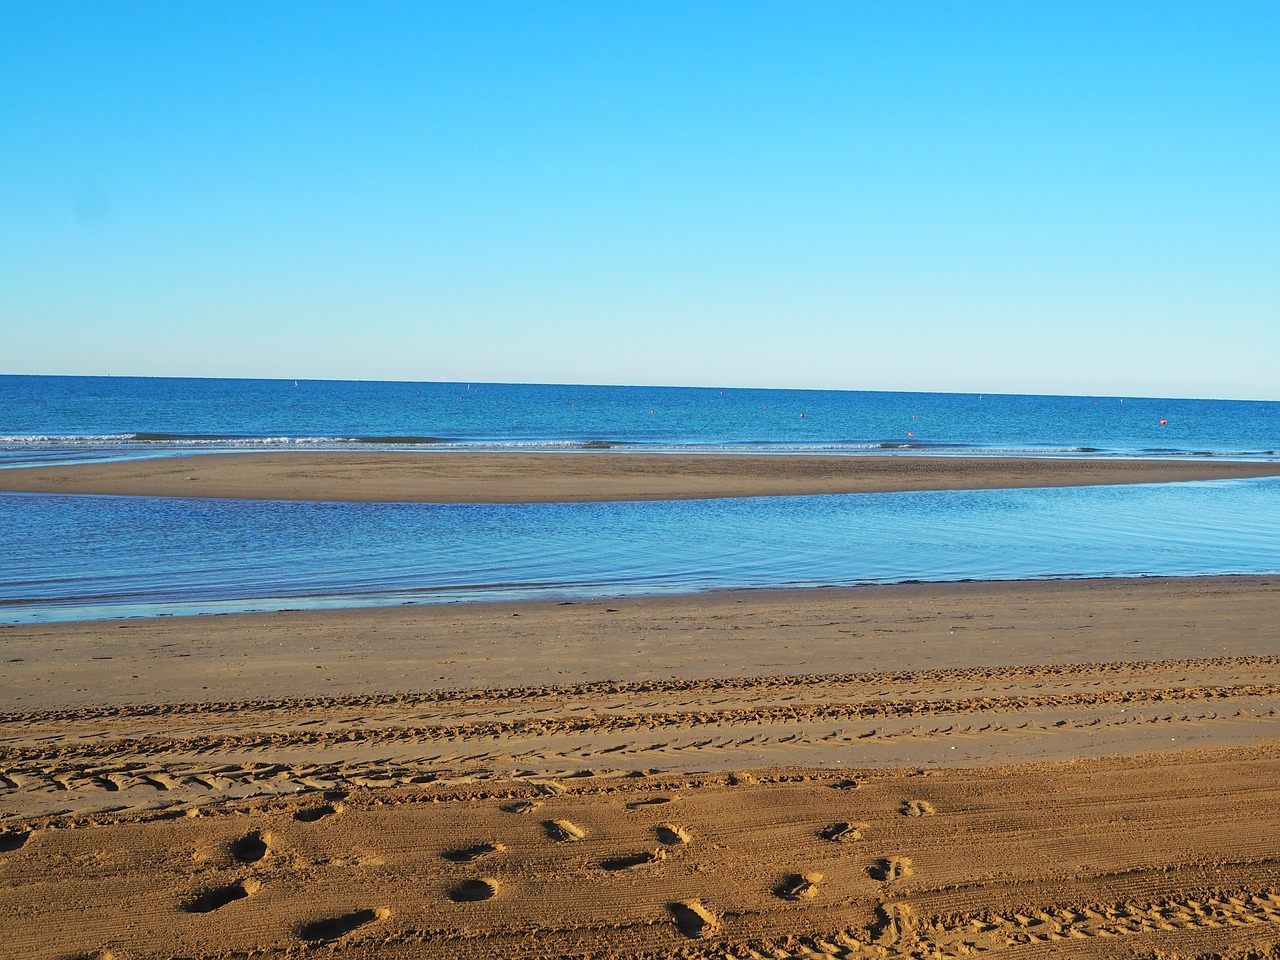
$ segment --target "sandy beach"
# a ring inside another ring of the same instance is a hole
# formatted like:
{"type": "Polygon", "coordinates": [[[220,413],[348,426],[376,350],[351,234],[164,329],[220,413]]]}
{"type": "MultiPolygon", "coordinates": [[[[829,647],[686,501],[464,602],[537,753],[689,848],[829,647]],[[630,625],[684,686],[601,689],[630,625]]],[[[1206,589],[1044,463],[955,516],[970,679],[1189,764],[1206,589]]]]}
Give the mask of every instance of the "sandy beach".
{"type": "Polygon", "coordinates": [[[21,492],[361,502],[579,502],[1061,486],[1188,481],[1280,475],[1280,462],[909,456],[674,455],[605,452],[540,454],[498,454],[444,451],[367,453],[289,451],[274,453],[211,454],[141,460],[0,470],[0,492],[21,492]]]}
{"type": "Polygon", "coordinates": [[[1280,661],[1275,649],[1280,578],[1210,578],[928,585],[735,593],[586,602],[455,605],[149,619],[1,627],[0,924],[13,957],[286,957],[634,957],[1265,956],[1280,942],[1280,661]]]}

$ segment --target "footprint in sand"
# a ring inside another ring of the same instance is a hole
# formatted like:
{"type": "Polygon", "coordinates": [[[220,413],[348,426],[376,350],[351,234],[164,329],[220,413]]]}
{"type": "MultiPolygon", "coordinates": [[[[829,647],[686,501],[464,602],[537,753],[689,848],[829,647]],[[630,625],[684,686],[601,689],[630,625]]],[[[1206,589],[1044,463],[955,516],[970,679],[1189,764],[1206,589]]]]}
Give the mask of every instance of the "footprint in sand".
{"type": "Polygon", "coordinates": [[[794,900],[809,899],[816,896],[818,884],[823,880],[823,874],[818,872],[809,872],[802,874],[791,874],[785,877],[774,889],[774,894],[783,899],[794,900]]]}
{"type": "Polygon", "coordinates": [[[700,900],[686,900],[667,904],[667,908],[673,917],[680,932],[686,937],[695,939],[715,933],[720,928],[720,918],[700,900]]]}
{"type": "Polygon", "coordinates": [[[528,813],[542,806],[541,801],[521,800],[505,804],[500,808],[504,812],[514,814],[523,814],[528,813]]]}
{"type": "Polygon", "coordinates": [[[228,849],[233,858],[242,863],[255,863],[261,860],[270,850],[270,834],[263,834],[258,831],[252,831],[244,836],[231,842],[228,849]]]}
{"type": "Polygon", "coordinates": [[[549,820],[544,822],[544,828],[548,837],[556,842],[572,842],[582,840],[586,835],[587,831],[567,820],[549,820]]]}
{"type": "Polygon", "coordinates": [[[383,920],[391,915],[390,909],[385,907],[374,909],[363,909],[339,916],[321,919],[304,924],[297,928],[299,938],[312,943],[322,943],[335,940],[376,920],[383,920]]]}
{"type": "Polygon", "coordinates": [[[630,802],[625,805],[628,810],[637,810],[648,806],[661,805],[669,803],[679,799],[679,797],[664,797],[655,797],[637,801],[630,802]]]}
{"type": "Polygon", "coordinates": [[[626,870],[664,860],[667,855],[662,849],[651,852],[646,851],[634,854],[608,858],[601,861],[600,866],[607,871],[617,871],[626,870]]]}
{"type": "Polygon", "coordinates": [[[914,799],[903,802],[900,808],[900,813],[905,816],[912,817],[916,817],[932,815],[936,813],[936,809],[929,801],[925,800],[914,799]]]}
{"type": "Polygon", "coordinates": [[[31,831],[11,831],[13,832],[0,833],[0,853],[12,852],[22,848],[31,836],[31,831]]]}
{"type": "Polygon", "coordinates": [[[913,940],[914,919],[910,907],[905,904],[878,905],[875,912],[876,920],[869,928],[873,945],[882,948],[892,947],[903,941],[913,940]]]}
{"type": "Polygon", "coordinates": [[[499,842],[482,842],[470,846],[443,851],[441,856],[445,859],[455,863],[468,863],[505,850],[505,845],[499,842]]]}
{"type": "Polygon", "coordinates": [[[818,831],[818,836],[825,840],[833,842],[840,842],[861,840],[863,836],[862,831],[868,829],[869,825],[865,823],[845,822],[835,822],[818,831]]]}
{"type": "Polygon", "coordinates": [[[655,828],[657,839],[666,846],[676,846],[689,843],[692,839],[692,835],[684,828],[672,823],[662,823],[655,828]]]}
{"type": "Polygon", "coordinates": [[[884,883],[913,875],[912,860],[908,857],[890,857],[879,859],[868,871],[871,877],[884,883]]]}
{"type": "Polygon", "coordinates": [[[299,822],[312,823],[340,812],[343,808],[341,804],[334,805],[326,804],[294,812],[293,818],[299,822]]]}
{"type": "Polygon", "coordinates": [[[498,893],[499,885],[496,880],[487,878],[465,880],[450,889],[447,895],[450,900],[457,903],[479,902],[493,898],[498,893]]]}
{"type": "Polygon", "coordinates": [[[182,904],[182,910],[192,913],[209,913],[237,900],[246,898],[257,892],[261,886],[260,881],[249,879],[237,883],[205,890],[182,904]]]}

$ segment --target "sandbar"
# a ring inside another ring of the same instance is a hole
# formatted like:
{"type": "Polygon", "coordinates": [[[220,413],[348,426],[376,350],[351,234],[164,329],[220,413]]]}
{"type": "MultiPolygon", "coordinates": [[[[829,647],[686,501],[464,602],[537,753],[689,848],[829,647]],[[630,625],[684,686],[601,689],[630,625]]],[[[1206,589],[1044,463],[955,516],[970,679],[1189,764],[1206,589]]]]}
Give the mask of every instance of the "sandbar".
{"type": "Polygon", "coordinates": [[[498,503],[614,501],[1069,486],[1191,481],[1280,475],[1280,462],[1028,457],[881,455],[644,454],[607,451],[584,453],[497,453],[442,451],[377,453],[288,451],[265,453],[223,453],[0,470],[0,492],[364,502],[493,502],[498,503]]]}

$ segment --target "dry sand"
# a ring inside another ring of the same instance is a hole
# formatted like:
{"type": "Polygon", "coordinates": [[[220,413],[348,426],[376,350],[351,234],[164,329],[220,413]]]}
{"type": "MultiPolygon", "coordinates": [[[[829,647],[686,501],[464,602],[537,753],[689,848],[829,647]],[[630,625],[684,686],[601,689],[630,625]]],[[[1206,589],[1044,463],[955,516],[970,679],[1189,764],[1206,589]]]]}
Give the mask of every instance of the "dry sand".
{"type": "Polygon", "coordinates": [[[0,470],[0,491],[292,500],[434,502],[559,502],[669,499],[920,490],[1066,486],[1181,481],[1280,475],[1280,462],[1180,461],[1094,459],[906,456],[655,455],[609,452],[547,454],[455,452],[329,453],[290,451],[264,454],[238,453],[0,470]]]}
{"type": "Polygon", "coordinates": [[[1277,646],[1280,577],[934,585],[615,600],[173,618],[0,628],[0,885],[0,954],[26,958],[299,957],[911,957],[1275,957],[1280,941],[1280,662],[1277,646]]]}

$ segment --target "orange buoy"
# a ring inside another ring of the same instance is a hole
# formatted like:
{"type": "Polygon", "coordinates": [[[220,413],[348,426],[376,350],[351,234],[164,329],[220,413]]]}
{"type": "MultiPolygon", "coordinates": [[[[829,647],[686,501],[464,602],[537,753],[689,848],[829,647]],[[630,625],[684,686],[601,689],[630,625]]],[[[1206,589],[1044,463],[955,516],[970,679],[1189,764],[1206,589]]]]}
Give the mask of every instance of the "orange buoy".
{"type": "Polygon", "coordinates": [[[1167,420],[1165,419],[1161,419],[1158,423],[1162,426],[1167,425],[1167,420]]]}

